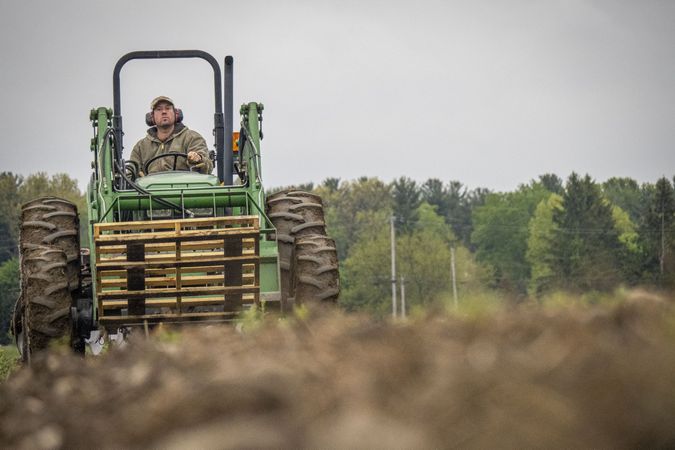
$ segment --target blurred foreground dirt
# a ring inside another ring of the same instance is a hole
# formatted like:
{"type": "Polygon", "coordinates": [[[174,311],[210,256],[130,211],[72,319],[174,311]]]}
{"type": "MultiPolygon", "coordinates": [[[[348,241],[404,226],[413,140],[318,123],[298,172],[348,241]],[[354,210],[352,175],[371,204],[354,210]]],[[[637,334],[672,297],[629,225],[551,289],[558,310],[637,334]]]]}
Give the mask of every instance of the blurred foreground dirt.
{"type": "Polygon", "coordinates": [[[23,448],[420,448],[482,448],[675,447],[675,310],[673,301],[638,292],[617,306],[588,309],[524,309],[478,318],[456,318],[439,314],[401,324],[379,323],[365,318],[322,314],[304,321],[272,322],[259,329],[241,332],[225,325],[184,329],[178,340],[134,338],[127,347],[82,361],[68,355],[49,354],[29,368],[22,368],[0,387],[0,447],[23,448]]]}

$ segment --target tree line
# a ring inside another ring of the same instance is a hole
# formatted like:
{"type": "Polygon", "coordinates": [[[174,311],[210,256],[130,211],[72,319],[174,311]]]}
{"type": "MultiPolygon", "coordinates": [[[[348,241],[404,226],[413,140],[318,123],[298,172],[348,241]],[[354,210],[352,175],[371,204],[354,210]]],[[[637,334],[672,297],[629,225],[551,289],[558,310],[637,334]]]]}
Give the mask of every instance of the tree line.
{"type": "MultiPolygon", "coordinates": [[[[387,183],[371,176],[345,181],[331,177],[316,185],[309,183],[295,188],[314,192],[323,198],[328,232],[336,241],[341,269],[341,306],[348,311],[364,310],[383,316],[391,309],[391,273],[390,222],[393,215],[396,232],[397,280],[405,280],[407,305],[412,309],[451,302],[452,290],[451,266],[454,253],[458,291],[462,298],[498,293],[514,300],[537,299],[556,291],[579,292],[608,291],[620,286],[643,286],[671,290],[675,284],[675,194],[672,179],[662,178],[653,183],[639,183],[629,178],[612,178],[602,183],[574,173],[564,181],[555,174],[542,175],[510,192],[493,192],[484,188],[470,189],[459,181],[432,178],[420,183],[404,176],[387,183]]],[[[39,196],[52,195],[68,199],[79,206],[82,237],[86,235],[86,202],[74,179],[65,174],[49,175],[38,173],[25,177],[5,172],[0,174],[0,344],[7,343],[10,313],[18,294],[18,241],[21,204],[39,196]]]]}
{"type": "Polygon", "coordinates": [[[484,188],[470,189],[458,181],[444,181],[433,178],[420,183],[403,176],[387,184],[373,177],[343,182],[331,177],[318,186],[305,185],[324,198],[329,233],[336,241],[342,266],[342,305],[349,310],[366,309],[382,313],[389,311],[391,294],[389,216],[395,216],[398,278],[405,278],[408,301],[412,306],[448,301],[451,287],[450,267],[451,249],[456,250],[458,287],[466,295],[476,295],[492,290],[514,300],[537,299],[554,292],[607,292],[622,286],[641,286],[671,290],[675,284],[675,197],[672,180],[664,177],[653,183],[639,183],[630,178],[614,177],[600,184],[590,177],[572,173],[565,181],[554,174],[544,174],[511,192],[492,192],[484,188]]]}

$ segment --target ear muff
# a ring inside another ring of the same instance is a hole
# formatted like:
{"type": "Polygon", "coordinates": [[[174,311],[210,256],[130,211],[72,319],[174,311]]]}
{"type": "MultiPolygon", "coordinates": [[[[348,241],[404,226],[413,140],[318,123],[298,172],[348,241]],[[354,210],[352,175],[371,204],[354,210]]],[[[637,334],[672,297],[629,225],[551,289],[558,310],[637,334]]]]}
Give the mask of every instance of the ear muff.
{"type": "MultiPolygon", "coordinates": [[[[147,126],[151,127],[155,125],[153,113],[153,111],[151,111],[145,114],[145,122],[147,126]]],[[[176,119],[175,122],[180,124],[183,120],[183,114],[182,110],[178,108],[174,108],[175,115],[176,119]]]]}

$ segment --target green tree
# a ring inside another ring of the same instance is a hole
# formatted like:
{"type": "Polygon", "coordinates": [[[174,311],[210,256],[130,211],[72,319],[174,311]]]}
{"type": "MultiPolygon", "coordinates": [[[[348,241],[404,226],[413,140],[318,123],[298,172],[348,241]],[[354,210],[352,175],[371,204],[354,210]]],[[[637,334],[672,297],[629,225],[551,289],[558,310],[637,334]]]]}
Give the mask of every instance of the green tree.
{"type": "Polygon", "coordinates": [[[21,184],[18,190],[19,202],[22,204],[37,198],[47,196],[52,196],[62,198],[75,204],[78,210],[80,225],[80,239],[83,246],[87,246],[88,233],[87,229],[88,215],[87,206],[85,197],[78,188],[77,181],[66,174],[62,173],[55,174],[50,177],[44,172],[39,172],[29,175],[21,184]]]}
{"type": "Polygon", "coordinates": [[[19,230],[20,213],[22,204],[39,197],[48,196],[54,196],[66,199],[76,204],[80,215],[80,232],[82,239],[86,239],[87,210],[86,201],[77,186],[77,182],[66,174],[56,174],[50,178],[44,171],[33,174],[25,178],[8,172],[2,172],[0,176],[0,263],[16,256],[18,252],[19,230]]]}
{"type": "Polygon", "coordinates": [[[562,195],[564,189],[563,180],[556,175],[551,173],[547,173],[539,176],[538,181],[543,187],[552,193],[562,195]]]}
{"type": "Polygon", "coordinates": [[[402,233],[410,233],[415,226],[418,219],[417,210],[421,202],[421,193],[415,181],[406,177],[401,177],[394,181],[391,186],[394,214],[396,217],[402,233]]]}
{"type": "Polygon", "coordinates": [[[466,187],[460,182],[452,179],[448,184],[447,191],[448,203],[446,215],[446,222],[449,223],[457,237],[467,246],[470,242],[470,236],[472,229],[472,206],[475,206],[470,202],[476,197],[472,197],[466,187]]]}
{"type": "Polygon", "coordinates": [[[384,222],[379,227],[371,229],[368,233],[364,233],[353,245],[349,255],[341,266],[341,291],[339,303],[346,311],[368,311],[383,316],[390,310],[391,280],[390,269],[390,241],[388,228],[384,222]]]}
{"type": "Polygon", "coordinates": [[[39,197],[48,196],[55,196],[72,202],[78,206],[78,209],[86,205],[83,196],[78,187],[76,180],[63,173],[52,175],[51,178],[44,172],[38,172],[28,176],[20,185],[18,189],[18,194],[20,203],[24,203],[39,197]]]}
{"type": "Polygon", "coordinates": [[[638,221],[643,213],[644,194],[639,184],[633,179],[625,177],[613,177],[602,183],[602,191],[605,197],[613,204],[619,207],[629,214],[630,219],[634,222],[638,221]]]}
{"type": "MultiPolygon", "coordinates": [[[[485,188],[476,188],[472,190],[467,190],[464,187],[464,195],[462,195],[457,208],[451,206],[450,211],[451,218],[450,222],[456,235],[466,247],[475,252],[475,247],[472,242],[471,237],[473,233],[474,227],[473,219],[474,211],[485,204],[491,191],[485,188]]],[[[459,192],[454,189],[451,182],[451,196],[454,196],[453,192],[459,192]]],[[[457,182],[461,187],[461,183],[457,182]]]]}
{"type": "Polygon", "coordinates": [[[275,193],[285,190],[296,190],[308,192],[312,192],[315,186],[313,182],[308,182],[306,183],[302,183],[284,186],[279,186],[268,188],[266,188],[265,193],[269,196],[275,193]]]}
{"type": "Polygon", "coordinates": [[[472,242],[475,246],[478,261],[488,264],[492,269],[495,284],[515,294],[525,294],[530,276],[530,266],[526,258],[528,234],[528,224],[539,202],[549,196],[550,192],[537,182],[529,185],[521,186],[516,192],[488,194],[485,204],[474,210],[473,217],[474,229],[472,235],[472,242]]]}
{"type": "Polygon", "coordinates": [[[0,175],[0,263],[17,256],[18,250],[19,228],[19,217],[20,205],[18,191],[23,180],[21,176],[15,175],[10,172],[2,172],[0,175]]]}
{"type": "Polygon", "coordinates": [[[340,183],[340,178],[330,177],[331,178],[327,178],[322,182],[321,186],[326,188],[329,192],[334,192],[338,191],[340,183]]]}
{"type": "Polygon", "coordinates": [[[532,297],[537,297],[553,285],[556,276],[552,250],[557,232],[557,225],[553,220],[553,211],[562,209],[562,203],[563,199],[560,195],[553,193],[546,199],[541,201],[537,206],[535,212],[528,225],[528,233],[526,259],[531,267],[531,274],[527,293],[532,297]]]}
{"type": "Polygon", "coordinates": [[[457,239],[450,226],[445,222],[444,217],[439,214],[436,206],[428,203],[425,201],[420,204],[417,210],[418,221],[416,227],[416,229],[427,231],[434,233],[442,239],[448,245],[457,243],[457,239]]]}
{"type": "Polygon", "coordinates": [[[397,240],[398,254],[397,253],[399,278],[403,275],[406,285],[406,303],[411,307],[431,304],[439,300],[439,294],[447,290],[450,286],[451,252],[446,240],[432,229],[418,228],[411,233],[402,236],[397,240]]]}
{"type": "Polygon", "coordinates": [[[644,251],[644,277],[663,286],[670,286],[675,284],[675,195],[673,187],[669,179],[662,177],[647,193],[645,203],[646,207],[640,228],[641,241],[644,251]]]}
{"type": "Polygon", "coordinates": [[[643,249],[641,248],[639,235],[637,231],[637,227],[628,213],[618,206],[612,204],[612,216],[615,227],[618,233],[618,238],[621,245],[619,249],[619,261],[625,283],[632,285],[637,284],[641,279],[641,275],[643,256],[643,249]]]}
{"type": "Polygon", "coordinates": [[[621,245],[618,232],[614,224],[611,205],[602,195],[599,186],[587,175],[582,179],[576,173],[572,173],[568,179],[563,197],[562,209],[553,211],[553,219],[557,226],[553,252],[557,265],[556,269],[560,275],[560,287],[571,291],[602,290],[614,288],[621,280],[621,245]]]}
{"type": "Polygon", "coordinates": [[[4,262],[0,266],[0,345],[8,345],[11,341],[9,332],[12,313],[15,303],[19,295],[19,268],[18,259],[14,258],[4,262]]]}
{"type": "Polygon", "coordinates": [[[448,289],[450,281],[450,246],[455,243],[456,239],[451,229],[445,222],[444,218],[437,214],[435,207],[424,202],[417,209],[418,222],[412,233],[400,236],[397,241],[398,253],[398,266],[399,280],[401,276],[405,278],[406,288],[407,304],[412,306],[429,304],[439,300],[439,294],[448,289]]]}
{"type": "MultiPolygon", "coordinates": [[[[426,305],[446,299],[450,286],[451,255],[450,246],[456,244],[457,240],[451,229],[435,211],[435,207],[423,202],[416,211],[418,219],[417,224],[409,234],[397,234],[396,246],[397,262],[397,278],[404,277],[406,285],[406,302],[409,308],[426,305]]],[[[386,223],[381,222],[377,227],[363,232],[353,247],[343,265],[343,290],[340,301],[341,305],[349,311],[366,310],[381,315],[388,315],[391,310],[391,246],[389,228],[386,223]]],[[[463,286],[468,286],[473,282],[473,278],[484,275],[473,261],[469,251],[458,245],[458,277],[463,286]]]]}
{"type": "Polygon", "coordinates": [[[431,178],[424,182],[421,187],[421,196],[422,200],[435,207],[437,214],[444,218],[447,217],[449,204],[448,203],[448,193],[442,181],[436,178],[431,178]]]}
{"type": "Polygon", "coordinates": [[[611,209],[615,227],[619,234],[619,240],[629,252],[638,253],[640,250],[638,240],[639,236],[636,229],[636,225],[632,221],[628,213],[618,206],[612,204],[611,209]]]}
{"type": "Polygon", "coordinates": [[[341,183],[337,191],[333,191],[327,186],[320,186],[314,192],[321,195],[324,201],[325,218],[329,234],[336,242],[339,259],[344,260],[347,256],[351,247],[359,240],[362,230],[377,229],[381,226],[388,226],[389,220],[392,210],[392,201],[390,191],[388,186],[376,178],[362,177],[354,181],[341,183]]]}
{"type": "Polygon", "coordinates": [[[475,206],[483,203],[485,190],[478,190],[472,193],[477,195],[472,195],[461,182],[454,180],[450,181],[446,186],[439,180],[434,178],[426,181],[421,187],[422,199],[431,205],[435,206],[437,214],[445,218],[446,223],[450,225],[456,236],[466,245],[470,245],[470,236],[472,229],[471,210],[475,206]]]}

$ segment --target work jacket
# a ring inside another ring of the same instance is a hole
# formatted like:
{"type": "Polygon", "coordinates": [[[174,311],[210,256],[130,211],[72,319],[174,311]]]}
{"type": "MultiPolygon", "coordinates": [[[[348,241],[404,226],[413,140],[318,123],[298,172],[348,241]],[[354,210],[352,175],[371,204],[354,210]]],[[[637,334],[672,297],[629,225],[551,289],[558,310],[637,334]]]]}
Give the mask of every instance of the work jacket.
{"type": "Polygon", "coordinates": [[[131,153],[130,160],[137,163],[140,171],[144,172],[144,166],[147,161],[160,154],[172,152],[177,152],[186,154],[190,151],[194,151],[202,155],[202,161],[196,165],[189,162],[187,158],[170,156],[153,161],[148,168],[148,173],[173,170],[175,157],[176,159],[176,170],[188,170],[192,167],[202,173],[211,173],[213,165],[209,158],[207,144],[203,137],[195,131],[189,129],[181,123],[177,123],[171,136],[162,142],[157,137],[157,127],[148,128],[148,134],[135,145],[131,153]]]}

